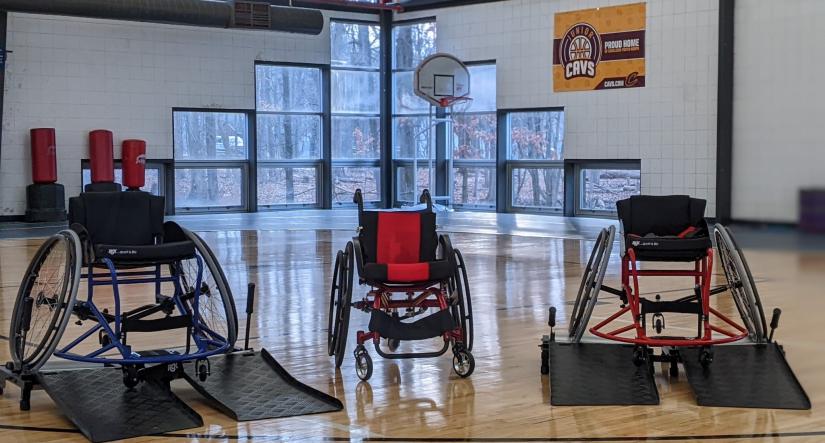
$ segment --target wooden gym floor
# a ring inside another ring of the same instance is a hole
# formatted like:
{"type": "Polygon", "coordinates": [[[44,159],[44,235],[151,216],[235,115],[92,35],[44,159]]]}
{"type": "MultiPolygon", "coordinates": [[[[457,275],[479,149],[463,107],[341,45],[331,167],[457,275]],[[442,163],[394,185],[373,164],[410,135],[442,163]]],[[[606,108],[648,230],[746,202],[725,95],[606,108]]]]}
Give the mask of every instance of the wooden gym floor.
{"type": "MultiPolygon", "coordinates": [[[[547,308],[557,306],[562,330],[597,228],[610,222],[604,220],[559,222],[556,218],[497,219],[485,216],[474,222],[446,224],[455,245],[462,250],[468,264],[474,306],[476,371],[468,380],[453,375],[449,355],[436,359],[391,361],[382,359],[370,350],[376,366],[370,383],[360,383],[355,374],[351,353],[355,330],[367,328],[368,314],[352,312],[347,359],[339,373],[326,353],[327,303],[334,253],[345,245],[355,226],[354,213],[347,212],[335,223],[313,223],[280,231],[265,222],[229,226],[238,230],[215,231],[215,217],[178,217],[178,221],[199,230],[215,251],[231,283],[239,307],[244,307],[246,282],[256,282],[259,288],[252,328],[253,345],[267,348],[296,378],[343,401],[345,408],[342,412],[238,424],[212,408],[183,381],[173,382],[175,392],[204,417],[205,427],[139,439],[134,441],[215,441],[234,440],[271,441],[661,441],[825,441],[825,335],[822,325],[825,314],[825,252],[750,248],[745,251],[767,311],[779,305],[784,311],[776,339],[786,347],[788,360],[814,404],[811,411],[764,410],[697,407],[684,376],[674,381],[657,365],[657,382],[662,400],[659,406],[611,407],[550,407],[548,379],[539,375],[539,338],[547,332],[547,308]]],[[[18,411],[18,389],[10,384],[0,401],[0,442],[85,441],[43,391],[34,392],[30,412],[18,411]]],[[[42,238],[0,239],[0,334],[6,333],[20,278],[42,238]]],[[[642,279],[643,292],[657,292],[690,288],[691,279],[642,279]]],[[[618,305],[616,298],[603,293],[593,317],[604,318],[618,305]]],[[[147,303],[152,291],[135,288],[124,295],[129,303],[147,303]]],[[[617,240],[606,283],[617,286],[619,268],[617,240]]],[[[734,314],[731,299],[722,296],[713,302],[724,313],[734,314]]],[[[147,337],[142,344],[149,348],[166,345],[163,338],[147,337]]],[[[6,345],[1,344],[0,362],[9,359],[6,345]]],[[[685,324],[668,321],[674,333],[685,324]]],[[[356,288],[355,298],[364,293],[363,288],[356,288]]]]}

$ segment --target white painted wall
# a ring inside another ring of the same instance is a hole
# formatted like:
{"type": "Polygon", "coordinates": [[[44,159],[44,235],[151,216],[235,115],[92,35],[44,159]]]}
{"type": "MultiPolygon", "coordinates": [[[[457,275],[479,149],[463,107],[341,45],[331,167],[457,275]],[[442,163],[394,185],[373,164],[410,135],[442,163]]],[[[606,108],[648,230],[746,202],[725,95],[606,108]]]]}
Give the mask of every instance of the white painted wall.
{"type": "Polygon", "coordinates": [[[776,222],[798,222],[798,190],[802,187],[825,187],[825,148],[822,131],[825,114],[825,95],[821,75],[825,70],[825,26],[825,2],[820,0],[766,1],[736,1],[735,18],[733,169],[733,200],[732,215],[734,219],[776,222]]]}
{"type": "MultiPolygon", "coordinates": [[[[65,185],[67,196],[78,194],[81,186],[80,159],[88,157],[88,131],[99,128],[113,130],[115,138],[115,155],[118,159],[120,141],[129,138],[146,139],[149,158],[172,158],[172,107],[197,107],[255,109],[254,64],[255,60],[312,63],[330,63],[328,26],[317,36],[269,32],[228,30],[11,13],[9,17],[7,46],[11,50],[6,69],[0,172],[0,216],[21,215],[25,212],[25,186],[31,183],[29,128],[56,127],[59,182],[65,185]]],[[[376,20],[374,15],[360,15],[337,12],[325,16],[376,20]]]]}
{"type": "Polygon", "coordinates": [[[436,15],[438,30],[438,49],[468,61],[493,59],[497,61],[497,102],[499,108],[514,108],[564,106],[566,111],[565,157],[573,159],[615,159],[636,158],[642,160],[642,192],[649,194],[683,193],[708,200],[708,216],[715,215],[716,119],[718,37],[718,0],[648,0],[647,7],[646,87],[620,90],[554,93],[552,85],[552,53],[554,13],[565,11],[629,3],[633,0],[512,0],[503,2],[473,5],[397,15],[398,20],[436,15]]]}

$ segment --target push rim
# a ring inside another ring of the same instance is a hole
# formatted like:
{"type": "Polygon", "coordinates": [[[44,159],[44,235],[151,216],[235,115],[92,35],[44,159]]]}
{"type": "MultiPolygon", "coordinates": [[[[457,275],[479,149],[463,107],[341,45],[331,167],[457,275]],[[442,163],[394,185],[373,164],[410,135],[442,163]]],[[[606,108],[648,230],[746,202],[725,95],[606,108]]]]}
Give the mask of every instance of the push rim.
{"type": "Polygon", "coordinates": [[[719,225],[715,226],[715,238],[723,270],[733,299],[745,327],[748,331],[752,341],[759,343],[764,342],[765,321],[763,309],[751,274],[745,263],[742,255],[729,231],[724,226],[719,225]]]}

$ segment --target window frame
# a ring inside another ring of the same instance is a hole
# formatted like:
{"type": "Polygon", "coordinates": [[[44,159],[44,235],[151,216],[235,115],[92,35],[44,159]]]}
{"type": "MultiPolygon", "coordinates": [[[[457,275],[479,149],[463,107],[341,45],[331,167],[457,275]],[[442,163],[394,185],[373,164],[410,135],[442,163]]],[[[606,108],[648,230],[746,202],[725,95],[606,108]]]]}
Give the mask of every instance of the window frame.
{"type": "Polygon", "coordinates": [[[574,194],[573,199],[573,215],[600,218],[610,218],[615,219],[617,216],[617,211],[598,210],[586,209],[582,208],[583,200],[585,196],[585,188],[582,179],[582,172],[587,169],[633,170],[638,170],[640,175],[639,181],[640,185],[640,194],[642,185],[641,166],[641,160],[635,159],[605,160],[594,159],[596,160],[568,160],[566,164],[573,165],[571,169],[568,165],[568,171],[572,171],[573,177],[574,194]]]}
{"type": "Polygon", "coordinates": [[[171,168],[171,177],[167,175],[173,196],[171,207],[175,213],[190,214],[224,212],[248,212],[257,210],[250,193],[255,189],[252,180],[255,176],[252,171],[256,156],[257,148],[254,119],[255,121],[255,110],[241,109],[182,107],[172,107],[172,150],[173,162],[171,168]],[[219,160],[176,160],[175,155],[175,113],[206,113],[243,114],[247,121],[247,138],[246,145],[247,159],[219,160]],[[237,169],[241,168],[241,204],[234,206],[217,206],[191,207],[179,206],[177,196],[175,192],[175,170],[180,169],[237,169]]]}
{"type": "Polygon", "coordinates": [[[257,141],[257,124],[259,115],[286,115],[321,116],[321,138],[320,155],[318,159],[297,159],[263,160],[257,159],[257,151],[258,147],[256,142],[255,182],[250,182],[250,187],[255,186],[255,194],[249,197],[256,201],[256,208],[258,212],[297,209],[308,209],[329,208],[329,186],[325,177],[329,177],[331,173],[331,150],[330,137],[331,127],[330,100],[331,96],[330,87],[330,65],[306,63],[284,62],[255,60],[254,64],[255,106],[254,116],[257,141]],[[264,66],[319,69],[321,81],[320,87],[321,107],[320,112],[302,111],[267,111],[258,109],[258,93],[257,89],[258,71],[258,66],[264,66]],[[292,203],[262,204],[258,203],[257,174],[258,169],[267,168],[307,168],[311,167],[316,169],[316,202],[312,204],[306,203],[292,203]]]}
{"type": "MultiPolygon", "coordinates": [[[[345,112],[335,113],[332,108],[332,71],[369,72],[378,73],[379,85],[383,81],[382,62],[381,58],[385,49],[383,45],[386,40],[384,35],[387,31],[379,21],[333,18],[329,20],[330,31],[333,23],[339,23],[372,26],[379,27],[379,62],[377,68],[362,66],[344,66],[336,65],[330,60],[329,68],[330,84],[327,95],[329,96],[329,120],[328,124],[329,138],[328,174],[329,190],[329,208],[353,208],[357,205],[350,198],[339,202],[334,201],[334,181],[333,172],[335,168],[343,167],[364,168],[379,168],[379,181],[377,185],[378,200],[364,201],[364,207],[375,208],[384,207],[386,193],[384,188],[391,185],[383,182],[386,176],[385,165],[388,154],[387,149],[383,142],[385,140],[384,133],[387,129],[383,123],[382,112],[382,98],[380,94],[377,106],[377,113],[345,112]],[[332,158],[332,121],[334,117],[353,118],[377,118],[379,131],[378,138],[379,158],[375,159],[360,159],[356,158],[336,159],[332,158]]],[[[330,54],[332,54],[332,43],[330,39],[330,54]]]]}

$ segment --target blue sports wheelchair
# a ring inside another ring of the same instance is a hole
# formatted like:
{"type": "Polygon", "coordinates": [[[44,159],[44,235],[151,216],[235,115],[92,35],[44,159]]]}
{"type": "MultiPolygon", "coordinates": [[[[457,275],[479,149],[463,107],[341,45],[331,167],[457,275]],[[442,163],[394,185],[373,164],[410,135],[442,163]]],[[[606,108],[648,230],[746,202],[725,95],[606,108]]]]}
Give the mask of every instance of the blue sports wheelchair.
{"type": "MultiPolygon", "coordinates": [[[[36,253],[25,274],[14,306],[9,339],[12,360],[5,369],[21,375],[36,373],[52,355],[79,362],[103,364],[122,368],[124,385],[130,389],[138,384],[149,367],[195,361],[195,374],[203,382],[209,374],[209,356],[233,351],[238,333],[237,313],[227,280],[214,254],[200,237],[173,222],[164,221],[164,198],[138,191],[123,192],[89,192],[70,199],[69,228],[49,237],[36,253]],[[160,334],[171,344],[161,349],[139,349],[133,342],[141,333],[160,334]],[[126,285],[152,285],[154,297],[148,300],[126,289],[126,285]],[[86,285],[84,299],[77,296],[82,284],[86,285]],[[73,316],[77,327],[66,328],[73,316]]],[[[20,407],[28,410],[28,399],[25,395],[20,407]]]]}

